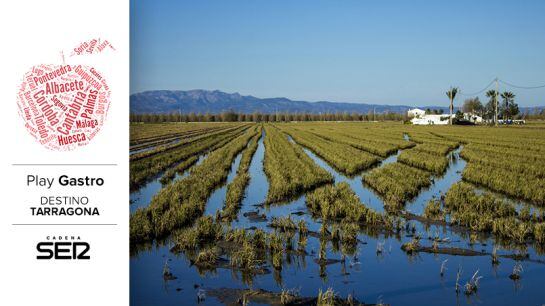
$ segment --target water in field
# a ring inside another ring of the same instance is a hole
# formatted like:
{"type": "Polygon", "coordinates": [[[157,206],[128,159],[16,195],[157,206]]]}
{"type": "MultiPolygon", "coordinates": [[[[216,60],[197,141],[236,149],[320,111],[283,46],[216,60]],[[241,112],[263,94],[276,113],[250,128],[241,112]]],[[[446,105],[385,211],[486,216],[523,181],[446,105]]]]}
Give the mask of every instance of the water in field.
{"type": "Polygon", "coordinates": [[[144,147],[139,149],[131,150],[129,154],[131,155],[144,152],[150,151],[155,149],[161,146],[169,146],[180,142],[182,138],[178,138],[171,141],[157,145],[147,146],[149,147],[144,147]]]}
{"type": "Polygon", "coordinates": [[[227,189],[227,185],[233,180],[236,175],[242,157],[242,153],[239,153],[232,164],[226,182],[223,183],[221,187],[216,189],[209,198],[206,205],[205,211],[205,215],[215,216],[217,211],[223,209],[224,202],[226,195],[227,189]]]}
{"type": "Polygon", "coordinates": [[[491,190],[485,187],[475,185],[471,184],[475,187],[475,192],[478,194],[488,193],[493,195],[495,197],[514,204],[518,213],[525,209],[528,209],[530,213],[540,213],[545,211],[545,208],[535,204],[523,199],[519,199],[500,193],[491,190]]]}
{"type": "MultiPolygon", "coordinates": [[[[499,266],[492,265],[490,256],[496,243],[490,237],[480,236],[469,238],[467,232],[440,225],[427,226],[417,221],[408,221],[411,225],[396,236],[388,236],[368,230],[361,231],[356,251],[344,254],[334,250],[330,241],[327,246],[326,258],[340,261],[327,265],[321,265],[314,261],[320,249],[320,240],[309,235],[306,256],[289,258],[279,273],[270,267],[270,273],[248,278],[226,267],[206,272],[200,271],[182,254],[175,254],[169,250],[173,243],[164,243],[132,254],[130,267],[131,277],[131,305],[197,305],[197,291],[220,288],[253,288],[279,292],[283,289],[298,289],[302,296],[316,296],[319,289],[325,290],[331,286],[342,298],[350,294],[361,302],[372,303],[382,302],[391,305],[497,305],[541,305],[545,303],[543,284],[545,280],[545,256],[537,254],[533,247],[528,247],[529,260],[521,262],[524,268],[521,279],[516,282],[509,278],[516,261],[512,259],[501,257],[499,266]],[[401,250],[401,245],[411,240],[416,233],[422,236],[421,244],[432,246],[431,238],[437,237],[444,240],[440,247],[456,247],[481,252],[481,256],[462,256],[421,253],[417,255],[408,255],[401,250]],[[460,266],[462,270],[460,285],[464,285],[478,269],[482,277],[477,295],[466,296],[463,292],[455,294],[456,272],[460,266]],[[166,261],[176,279],[165,281],[162,272],[166,261]],[[447,259],[445,275],[440,277],[440,266],[447,259]]],[[[266,199],[268,184],[263,168],[265,152],[262,136],[250,165],[251,180],[237,220],[232,223],[233,227],[246,228],[254,227],[272,231],[267,225],[273,216],[289,216],[296,221],[303,219],[308,223],[309,230],[318,231],[322,223],[308,214],[304,195],[288,203],[266,206],[261,205],[266,199]],[[249,217],[252,213],[265,214],[266,221],[249,217]]],[[[408,204],[407,208],[416,213],[420,212],[418,206],[432,196],[446,191],[450,185],[458,181],[465,163],[458,155],[459,149],[450,154],[451,163],[445,175],[435,178],[435,184],[408,204]]],[[[310,151],[304,151],[319,165],[331,173],[337,182],[347,181],[365,204],[377,209],[382,209],[382,201],[375,194],[369,202],[370,191],[362,185],[361,176],[349,178],[339,173],[310,151]]],[[[202,305],[223,305],[214,297],[208,295],[202,305]]],[[[499,248],[498,255],[513,254],[516,250],[499,248]]],[[[214,203],[224,203],[219,188],[214,193],[217,197],[214,203]]],[[[239,161],[232,164],[230,176],[236,171],[239,161]]],[[[395,154],[384,161],[391,162],[396,160],[395,154]]],[[[215,209],[211,209],[209,213],[214,214],[215,209]]]]}
{"type": "MultiPolygon", "coordinates": [[[[512,259],[502,259],[497,267],[492,266],[489,256],[464,257],[460,256],[424,254],[407,256],[400,248],[402,242],[407,242],[409,238],[370,237],[363,234],[359,237],[364,243],[359,244],[356,255],[347,255],[346,261],[324,266],[314,263],[319,247],[318,239],[310,237],[307,249],[308,255],[301,258],[292,258],[290,264],[285,264],[281,272],[257,276],[252,279],[251,287],[278,292],[285,288],[298,288],[301,294],[307,296],[316,295],[319,288],[333,287],[338,294],[345,297],[350,293],[362,302],[375,303],[380,300],[391,305],[428,305],[431,299],[434,305],[518,305],[520,301],[525,301],[525,305],[542,305],[544,297],[542,286],[545,273],[545,265],[539,263],[523,262],[524,269],[523,278],[516,283],[508,278],[515,263],[512,259]],[[477,269],[483,278],[477,295],[467,297],[463,293],[455,294],[456,271],[460,265],[463,270],[461,280],[462,286],[477,269]],[[447,260],[446,265],[447,269],[443,277],[438,274],[443,260],[447,260]],[[379,243],[384,244],[384,251],[377,255],[376,248],[379,243]]],[[[200,273],[184,256],[169,252],[168,245],[141,252],[131,258],[131,305],[195,305],[198,289],[227,288],[247,288],[248,284],[243,281],[241,275],[230,270],[221,268],[211,272],[200,273]],[[163,280],[162,269],[167,261],[171,271],[178,279],[167,281],[163,280]]],[[[332,259],[341,259],[341,253],[332,251],[329,244],[326,257],[332,259]]],[[[491,251],[491,241],[486,240],[487,245],[475,244],[472,249],[491,251]]],[[[210,296],[205,299],[204,305],[221,305],[218,300],[210,296]]],[[[469,248],[466,242],[452,244],[469,248]]],[[[452,234],[448,236],[457,241],[461,238],[452,234]]],[[[430,234],[441,229],[430,228],[430,234]]]]}
{"type": "Polygon", "coordinates": [[[462,180],[462,172],[467,164],[466,161],[460,158],[459,154],[463,148],[462,145],[448,154],[449,165],[445,173],[441,175],[434,175],[432,185],[420,192],[418,196],[406,204],[407,210],[413,213],[421,215],[423,212],[427,202],[433,198],[439,198],[442,194],[444,195],[450,188],[454,184],[462,180]]]}
{"type": "Polygon", "coordinates": [[[268,190],[268,181],[263,169],[263,162],[265,154],[265,148],[263,143],[265,135],[264,130],[258,144],[258,146],[250,164],[249,171],[251,175],[251,179],[246,189],[245,196],[241,204],[241,208],[237,218],[233,223],[236,227],[244,228],[249,227],[251,222],[243,215],[254,212],[259,213],[263,203],[265,202],[268,190]]]}
{"type": "MultiPolygon", "coordinates": [[[[158,192],[163,188],[163,184],[159,181],[164,173],[164,170],[152,180],[143,185],[142,187],[137,190],[130,193],[130,213],[133,213],[139,208],[147,207],[151,201],[154,195],[158,192]]],[[[199,164],[203,161],[207,154],[202,154],[204,155],[200,155],[198,161],[191,167],[185,170],[182,174],[176,173],[174,178],[171,183],[185,177],[189,174],[191,168],[199,164]]]]}
{"type": "MultiPolygon", "coordinates": [[[[382,201],[378,195],[374,191],[369,188],[365,187],[362,183],[361,175],[350,178],[337,171],[323,160],[308,149],[304,148],[303,150],[307,153],[308,156],[312,158],[315,163],[329,172],[333,175],[336,183],[345,182],[349,184],[352,189],[360,199],[367,206],[375,210],[380,212],[384,211],[382,201]]],[[[385,159],[384,164],[388,163],[393,162],[397,155],[394,155],[390,157],[389,156],[389,160],[385,159]]]]}
{"type": "MultiPolygon", "coordinates": [[[[351,177],[345,175],[338,171],[321,158],[305,147],[301,146],[304,152],[319,166],[323,168],[331,174],[332,174],[336,183],[345,182],[349,184],[352,189],[365,205],[376,210],[383,213],[384,209],[383,203],[378,194],[371,189],[365,186],[362,182],[362,174],[351,177]]],[[[381,161],[376,167],[380,167],[390,163],[396,162],[401,150],[390,156],[381,161]]],[[[288,140],[294,144],[298,145],[289,135],[288,140]]],[[[367,172],[368,170],[362,172],[367,172]]]]}
{"type": "Polygon", "coordinates": [[[135,212],[138,208],[143,208],[148,206],[152,198],[162,187],[162,185],[160,181],[160,177],[157,178],[147,183],[138,190],[130,193],[130,210],[131,214],[135,212]]]}

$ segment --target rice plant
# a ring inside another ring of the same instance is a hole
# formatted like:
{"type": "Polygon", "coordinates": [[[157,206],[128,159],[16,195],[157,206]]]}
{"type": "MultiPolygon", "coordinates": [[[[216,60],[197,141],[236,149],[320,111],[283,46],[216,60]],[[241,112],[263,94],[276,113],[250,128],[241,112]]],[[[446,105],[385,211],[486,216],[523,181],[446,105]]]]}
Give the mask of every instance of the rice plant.
{"type": "Polygon", "coordinates": [[[299,295],[299,294],[298,290],[292,289],[288,289],[282,288],[280,296],[280,301],[282,305],[288,305],[296,301],[296,299],[299,295]]]}
{"type": "Polygon", "coordinates": [[[443,155],[439,155],[418,150],[418,144],[415,148],[408,150],[403,150],[398,157],[398,161],[407,165],[422,169],[436,174],[440,174],[444,173],[448,166],[448,162],[447,158],[443,155]]]}
{"type": "Polygon", "coordinates": [[[241,248],[235,251],[231,254],[230,261],[231,266],[241,269],[248,270],[252,270],[256,268],[261,262],[258,257],[256,250],[250,243],[244,242],[241,248]]]}
{"type": "Polygon", "coordinates": [[[266,135],[264,141],[265,149],[264,170],[269,181],[269,187],[266,202],[269,203],[281,202],[304,192],[333,181],[333,177],[326,171],[315,164],[300,147],[289,142],[284,134],[274,127],[266,125],[265,130],[266,135]]]}
{"type": "Polygon", "coordinates": [[[286,216],[288,217],[274,217],[271,219],[270,226],[281,231],[296,231],[298,228],[295,222],[292,220],[290,215],[286,216]]]}
{"type": "Polygon", "coordinates": [[[409,254],[412,254],[417,253],[420,247],[420,239],[418,236],[414,236],[412,240],[409,242],[403,244],[401,248],[402,248],[402,250],[409,254]]]}
{"type": "Polygon", "coordinates": [[[524,173],[520,173],[496,167],[474,163],[468,163],[463,172],[463,176],[464,180],[477,184],[485,186],[495,191],[517,198],[521,198],[535,203],[541,205],[545,205],[545,178],[539,178],[524,173]],[[508,180],[504,179],[509,176],[508,180]]]}
{"type": "Polygon", "coordinates": [[[330,287],[324,292],[320,289],[318,293],[317,302],[316,306],[334,306],[335,299],[336,295],[332,288],[330,287]]]}
{"type": "Polygon", "coordinates": [[[216,249],[212,247],[213,248],[209,248],[202,250],[199,252],[195,261],[195,264],[202,267],[214,267],[219,257],[218,256],[217,251],[216,249]]]}
{"type": "Polygon", "coordinates": [[[460,280],[462,272],[462,267],[460,266],[459,265],[456,276],[455,289],[456,293],[458,293],[460,292],[462,288],[460,284],[460,280]]]}
{"type": "Polygon", "coordinates": [[[185,142],[180,142],[175,148],[168,148],[161,151],[154,151],[143,154],[131,156],[130,169],[130,182],[131,190],[135,190],[143,184],[175,164],[188,158],[223,146],[242,134],[249,128],[249,125],[241,125],[214,133],[203,135],[185,142]]]}
{"type": "Polygon", "coordinates": [[[430,175],[428,172],[421,170],[396,162],[397,163],[392,163],[376,169],[372,170],[363,176],[363,182],[367,184],[378,192],[384,199],[386,203],[395,206],[393,207],[398,207],[418,194],[421,188],[429,186],[431,184],[430,175]]]}
{"type": "Polygon", "coordinates": [[[448,261],[448,259],[444,259],[446,260],[443,260],[440,268],[440,276],[443,277],[445,272],[447,269],[446,264],[448,261]]]}
{"type": "Polygon", "coordinates": [[[165,265],[164,263],[162,274],[163,278],[165,281],[169,281],[177,279],[177,277],[173,275],[168,264],[168,260],[169,259],[165,260],[165,265]]]}
{"type": "Polygon", "coordinates": [[[512,272],[509,276],[510,279],[515,280],[515,281],[520,279],[521,277],[522,271],[523,273],[523,268],[521,264],[520,263],[516,263],[513,268],[512,272]]]}
{"type": "Polygon", "coordinates": [[[384,246],[385,242],[377,242],[376,249],[376,254],[379,255],[383,253],[384,251],[384,246]]]}
{"type": "Polygon", "coordinates": [[[386,227],[391,228],[392,224],[390,220],[383,215],[365,206],[346,182],[343,182],[336,185],[326,185],[315,190],[307,194],[306,199],[306,204],[312,214],[321,218],[325,222],[343,220],[346,222],[355,222],[369,225],[386,227]]]}
{"type": "Polygon", "coordinates": [[[186,170],[188,169],[196,163],[198,162],[199,156],[195,155],[188,158],[180,163],[176,166],[169,169],[164,173],[160,180],[161,184],[166,184],[172,181],[177,173],[182,173],[186,170]]]}
{"type": "Polygon", "coordinates": [[[500,199],[489,193],[477,194],[473,186],[463,182],[452,185],[445,196],[445,210],[450,216],[451,223],[466,227],[475,232],[490,232],[499,237],[520,244],[524,244],[533,239],[538,242],[543,240],[543,227],[542,223],[535,223],[532,218],[517,213],[516,209],[513,203],[500,199]]]}
{"type": "Polygon", "coordinates": [[[467,281],[464,287],[465,291],[464,291],[466,295],[471,295],[477,292],[479,286],[479,282],[482,277],[483,276],[478,276],[479,270],[477,270],[473,275],[469,281],[467,281]]]}
{"type": "Polygon", "coordinates": [[[245,190],[250,181],[249,169],[252,158],[258,147],[258,143],[261,136],[261,127],[259,127],[257,134],[250,140],[250,144],[248,146],[243,152],[237,172],[235,177],[227,186],[226,196],[223,210],[222,211],[222,219],[229,221],[233,221],[236,217],[243,199],[245,190]]]}
{"type": "Polygon", "coordinates": [[[215,187],[226,179],[233,160],[246,146],[249,140],[258,133],[255,128],[241,135],[224,147],[213,152],[200,164],[193,168],[190,175],[167,186],[159,191],[152,199],[150,205],[136,216],[131,216],[131,242],[137,242],[167,235],[175,229],[189,225],[203,214],[207,199],[211,194],[215,187]],[[148,217],[148,221],[142,220],[148,217]]]}
{"type": "Polygon", "coordinates": [[[492,264],[493,266],[497,266],[500,263],[498,254],[497,253],[497,248],[498,247],[494,246],[493,251],[491,257],[492,257],[491,261],[492,259],[492,264]]]}
{"type": "Polygon", "coordinates": [[[446,215],[441,206],[441,201],[437,199],[431,199],[426,205],[423,215],[427,219],[444,221],[446,216],[446,215]]]}
{"type": "Polygon", "coordinates": [[[343,143],[335,142],[322,138],[312,133],[310,133],[296,129],[289,129],[283,128],[293,139],[296,142],[306,147],[325,160],[335,168],[348,175],[353,175],[378,163],[379,159],[375,156],[366,152],[357,149],[349,145],[343,143]]]}

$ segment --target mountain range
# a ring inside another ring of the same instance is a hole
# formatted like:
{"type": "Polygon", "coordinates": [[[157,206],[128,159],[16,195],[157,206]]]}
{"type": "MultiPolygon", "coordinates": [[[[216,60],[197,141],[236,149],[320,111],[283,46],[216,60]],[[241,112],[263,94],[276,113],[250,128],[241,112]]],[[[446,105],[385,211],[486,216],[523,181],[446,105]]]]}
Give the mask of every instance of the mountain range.
{"type": "MultiPolygon", "coordinates": [[[[403,113],[415,106],[399,105],[387,105],[322,101],[312,102],[292,100],[283,97],[273,98],[259,98],[249,95],[245,96],[238,93],[227,93],[217,90],[198,90],[155,90],[132,94],[130,98],[130,111],[137,114],[152,113],[156,114],[177,112],[188,113],[208,113],[215,114],[227,111],[231,111],[239,113],[252,113],[256,112],[265,113],[285,112],[294,113],[331,113],[348,112],[365,113],[374,112],[378,114],[383,113],[403,113]]],[[[420,106],[419,108],[441,109],[448,113],[448,107],[440,106],[420,106]]]]}

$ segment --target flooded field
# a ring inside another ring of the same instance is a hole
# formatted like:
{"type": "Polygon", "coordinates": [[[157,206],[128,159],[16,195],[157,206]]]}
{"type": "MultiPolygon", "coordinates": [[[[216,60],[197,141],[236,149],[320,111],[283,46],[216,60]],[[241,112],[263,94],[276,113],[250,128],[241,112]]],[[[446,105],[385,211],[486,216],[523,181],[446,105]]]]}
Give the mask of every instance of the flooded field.
{"type": "MultiPolygon", "coordinates": [[[[160,171],[149,172],[138,188],[131,194],[131,305],[277,305],[293,303],[315,305],[320,298],[326,300],[330,291],[340,304],[352,301],[368,304],[399,305],[468,305],[540,305],[545,303],[543,287],[545,268],[542,195],[525,192],[516,198],[514,190],[485,177],[497,175],[496,152],[509,153],[504,159],[521,160],[513,149],[520,140],[536,139],[536,145],[526,152],[541,152],[545,147],[545,136],[520,129],[506,130],[507,137],[494,130],[471,127],[440,127],[434,129],[388,124],[338,123],[313,123],[267,124],[234,127],[217,137],[206,138],[176,149],[185,160],[185,151],[198,152],[199,160],[164,184],[160,181],[167,170],[184,162],[173,156],[151,156],[165,165],[160,171]],[[243,196],[238,204],[227,209],[227,194],[236,194],[242,185],[243,196]],[[489,140],[501,137],[493,151],[485,147],[489,140]],[[246,173],[250,180],[240,185],[235,184],[246,173]],[[470,167],[478,167],[482,172],[476,176],[470,167]],[[255,152],[246,151],[256,144],[255,152]],[[249,167],[243,167],[247,157],[249,167]]],[[[536,168],[527,173],[527,185],[543,184],[542,169],[536,168]]],[[[545,163],[539,154],[529,154],[535,164],[545,163]]],[[[145,168],[134,164],[135,173],[145,168]]],[[[505,167],[513,170],[518,165],[510,164],[505,167]]],[[[525,178],[516,177],[521,185],[525,178]]]]}

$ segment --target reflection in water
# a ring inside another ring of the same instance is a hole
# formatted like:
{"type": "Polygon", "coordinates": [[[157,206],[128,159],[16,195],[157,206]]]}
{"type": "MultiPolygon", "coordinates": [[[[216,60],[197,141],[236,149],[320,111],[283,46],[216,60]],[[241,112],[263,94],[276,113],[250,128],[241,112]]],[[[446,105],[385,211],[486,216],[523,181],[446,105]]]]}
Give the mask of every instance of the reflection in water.
{"type": "Polygon", "coordinates": [[[445,173],[439,176],[433,176],[433,181],[432,185],[421,191],[418,196],[406,204],[407,210],[413,213],[421,215],[423,212],[427,202],[433,198],[438,198],[449,190],[452,185],[462,180],[462,173],[466,165],[466,161],[461,158],[459,154],[463,148],[462,145],[448,154],[449,165],[445,173]]]}
{"type": "Polygon", "coordinates": [[[231,168],[225,183],[219,188],[214,191],[208,200],[206,206],[205,211],[205,215],[210,215],[215,216],[217,211],[222,209],[225,201],[227,189],[227,185],[233,180],[236,175],[242,156],[242,151],[235,159],[231,166],[231,168]]]}
{"type": "MultiPolygon", "coordinates": [[[[382,201],[376,193],[372,189],[368,188],[362,184],[361,176],[351,177],[353,178],[348,177],[337,171],[323,160],[308,149],[304,148],[303,149],[307,154],[307,155],[312,158],[315,163],[329,172],[333,175],[336,183],[345,182],[349,184],[352,189],[360,199],[367,206],[375,210],[380,212],[384,211],[382,201]]],[[[389,163],[397,161],[397,154],[392,156],[391,156],[381,162],[379,166],[389,163]]]]}
{"type": "MultiPolygon", "coordinates": [[[[424,253],[408,257],[400,248],[402,244],[411,240],[414,233],[422,235],[422,245],[432,245],[428,237],[450,238],[443,246],[466,248],[491,253],[496,243],[485,236],[477,238],[468,246],[468,233],[452,231],[449,227],[432,225],[426,226],[415,221],[410,221],[410,226],[396,237],[385,236],[377,232],[362,230],[358,236],[358,245],[350,248],[341,245],[336,247],[314,235],[309,235],[305,248],[307,255],[294,257],[286,253],[281,271],[269,266],[270,273],[250,276],[221,267],[203,274],[183,255],[170,252],[171,244],[152,246],[131,257],[131,305],[174,305],[195,304],[198,290],[210,288],[245,288],[251,283],[252,287],[278,292],[287,289],[298,288],[302,296],[316,296],[319,288],[326,289],[331,286],[342,298],[350,294],[361,301],[372,302],[380,300],[391,305],[417,305],[428,304],[431,299],[434,305],[471,304],[477,303],[487,305],[516,305],[520,300],[529,305],[539,305],[543,303],[542,285],[545,273],[545,265],[534,262],[524,262],[524,273],[516,288],[508,277],[515,262],[510,259],[500,257],[500,265],[492,265],[490,256],[479,256],[469,257],[424,253]],[[455,294],[456,271],[460,265],[464,269],[460,281],[463,285],[478,268],[482,277],[478,300],[476,296],[464,298],[455,294]],[[165,281],[161,272],[166,261],[176,279],[165,281]],[[441,263],[448,258],[446,271],[442,278],[439,274],[441,263]],[[332,260],[330,264],[325,264],[320,258],[332,260]],[[381,253],[376,251],[381,244],[381,253]]],[[[304,195],[288,204],[261,206],[267,196],[268,184],[263,168],[263,161],[265,153],[262,137],[250,165],[251,179],[237,219],[232,225],[241,228],[257,227],[270,232],[266,222],[253,222],[243,214],[255,211],[266,214],[267,218],[289,216],[296,222],[302,219],[306,221],[311,232],[319,232],[322,224],[307,213],[304,195]]],[[[447,190],[449,185],[459,180],[464,163],[458,156],[459,149],[450,154],[451,165],[445,175],[435,179],[435,184],[426,191],[427,195],[408,203],[408,208],[413,209],[431,197],[447,190]]],[[[382,202],[376,196],[368,202],[360,178],[348,178],[333,169],[309,151],[305,150],[316,163],[333,174],[337,182],[345,181],[351,185],[362,201],[374,208],[382,208],[382,202]]],[[[224,305],[214,298],[208,296],[205,305],[224,305]]],[[[536,258],[534,248],[528,248],[529,257],[536,258]]],[[[395,155],[388,161],[395,162],[395,155]]],[[[501,249],[498,254],[506,254],[501,249]]]]}
{"type": "MultiPolygon", "coordinates": [[[[156,178],[149,182],[144,185],[139,189],[130,193],[130,214],[134,213],[138,208],[142,208],[147,207],[150,203],[153,196],[159,192],[163,185],[160,180],[164,172],[161,172],[156,178]]],[[[180,179],[184,178],[189,174],[191,169],[197,165],[201,164],[204,159],[206,158],[207,154],[202,154],[204,155],[200,155],[198,161],[191,167],[185,170],[182,174],[176,173],[174,178],[171,183],[180,179]]]]}
{"type": "Polygon", "coordinates": [[[142,148],[140,149],[132,150],[130,151],[130,155],[150,151],[162,146],[166,146],[165,147],[179,143],[181,140],[181,138],[178,138],[174,140],[169,142],[158,145],[154,145],[147,147],[142,148]]]}
{"type": "Polygon", "coordinates": [[[245,197],[242,202],[241,207],[237,219],[233,222],[233,226],[243,228],[249,225],[247,218],[243,215],[250,212],[254,212],[259,209],[254,205],[258,205],[264,203],[268,192],[268,181],[263,169],[263,162],[265,154],[264,142],[265,132],[263,128],[261,137],[259,140],[257,149],[250,164],[249,171],[251,178],[245,192],[245,197]]]}
{"type": "MultiPolygon", "coordinates": [[[[324,160],[305,147],[301,146],[301,147],[310,158],[318,165],[332,174],[336,183],[345,182],[349,184],[352,189],[365,205],[379,212],[383,212],[384,210],[383,202],[377,193],[375,193],[372,189],[367,187],[362,183],[361,174],[353,177],[349,177],[341,173],[331,166],[324,160]]],[[[401,151],[399,150],[397,153],[390,156],[380,162],[376,167],[380,167],[392,163],[396,162],[401,151]]],[[[293,143],[296,143],[289,135],[288,140],[293,143]]]]}

